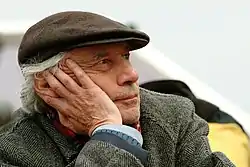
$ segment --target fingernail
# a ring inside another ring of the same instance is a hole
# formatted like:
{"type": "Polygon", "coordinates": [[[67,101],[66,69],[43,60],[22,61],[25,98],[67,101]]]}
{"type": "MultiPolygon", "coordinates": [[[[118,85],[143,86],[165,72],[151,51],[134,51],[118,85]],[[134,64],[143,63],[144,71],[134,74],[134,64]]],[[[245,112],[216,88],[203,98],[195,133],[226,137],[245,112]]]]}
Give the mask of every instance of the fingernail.
{"type": "Polygon", "coordinates": [[[50,72],[54,75],[56,72],[56,68],[54,67],[50,69],[50,72]]]}
{"type": "Polygon", "coordinates": [[[43,74],[44,77],[47,77],[48,75],[48,71],[44,71],[43,74]]]}
{"type": "Polygon", "coordinates": [[[70,65],[71,61],[70,59],[67,59],[66,62],[67,65],[70,65]]]}

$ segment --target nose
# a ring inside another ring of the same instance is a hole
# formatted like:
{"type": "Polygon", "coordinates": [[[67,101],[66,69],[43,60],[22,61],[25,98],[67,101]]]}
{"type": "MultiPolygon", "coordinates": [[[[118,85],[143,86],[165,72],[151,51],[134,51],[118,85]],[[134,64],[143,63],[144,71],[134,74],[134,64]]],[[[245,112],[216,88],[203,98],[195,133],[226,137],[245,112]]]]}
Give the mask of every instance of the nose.
{"type": "Polygon", "coordinates": [[[122,65],[124,66],[120,65],[119,70],[121,72],[118,73],[117,82],[119,86],[130,85],[137,82],[139,77],[138,78],[138,73],[136,71],[129,62],[126,63],[122,65]]]}

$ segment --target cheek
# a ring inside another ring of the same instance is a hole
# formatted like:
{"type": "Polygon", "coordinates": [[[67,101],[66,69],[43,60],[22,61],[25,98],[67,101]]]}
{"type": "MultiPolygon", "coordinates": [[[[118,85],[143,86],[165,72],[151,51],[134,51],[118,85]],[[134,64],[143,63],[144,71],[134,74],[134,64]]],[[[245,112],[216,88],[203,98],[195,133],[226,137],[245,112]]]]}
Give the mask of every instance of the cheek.
{"type": "Polygon", "coordinates": [[[104,89],[107,87],[110,87],[112,83],[110,79],[111,78],[109,78],[104,75],[92,73],[87,73],[91,80],[98,86],[104,89]]]}
{"type": "Polygon", "coordinates": [[[102,74],[96,74],[90,73],[88,74],[92,81],[99,87],[110,97],[111,97],[115,96],[115,92],[117,92],[116,89],[117,89],[117,85],[113,76],[112,75],[102,74]]]}

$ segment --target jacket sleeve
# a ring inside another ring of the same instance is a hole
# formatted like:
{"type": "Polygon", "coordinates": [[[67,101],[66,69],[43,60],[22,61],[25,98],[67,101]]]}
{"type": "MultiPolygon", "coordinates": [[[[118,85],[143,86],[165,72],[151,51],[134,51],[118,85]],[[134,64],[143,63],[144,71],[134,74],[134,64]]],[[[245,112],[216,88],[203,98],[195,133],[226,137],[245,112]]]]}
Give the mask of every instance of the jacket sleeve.
{"type": "Polygon", "coordinates": [[[179,135],[179,140],[177,146],[177,157],[176,166],[181,167],[185,167],[189,166],[200,167],[233,167],[236,165],[233,165],[230,161],[223,153],[217,152],[212,153],[208,141],[208,124],[194,113],[195,112],[186,112],[189,114],[185,119],[185,121],[182,121],[183,123],[181,127],[181,131],[179,135]]]}
{"type": "Polygon", "coordinates": [[[136,167],[143,167],[143,164],[146,163],[147,157],[147,152],[141,148],[141,146],[136,145],[132,145],[128,143],[127,142],[116,135],[107,133],[98,133],[93,136],[90,141],[87,142],[82,149],[77,158],[75,163],[75,167],[83,167],[81,166],[88,167],[123,167],[127,166],[136,167]]]}

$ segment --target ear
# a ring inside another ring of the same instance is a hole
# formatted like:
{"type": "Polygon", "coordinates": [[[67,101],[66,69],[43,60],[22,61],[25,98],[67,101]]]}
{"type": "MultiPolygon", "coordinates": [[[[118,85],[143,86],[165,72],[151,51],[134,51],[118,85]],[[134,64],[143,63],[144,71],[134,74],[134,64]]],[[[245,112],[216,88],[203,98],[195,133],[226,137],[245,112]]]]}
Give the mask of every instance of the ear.
{"type": "Polygon", "coordinates": [[[38,96],[39,95],[43,100],[43,97],[48,96],[55,97],[59,97],[50,87],[43,74],[44,74],[44,72],[41,72],[34,74],[34,86],[33,84],[34,90],[38,96]]]}

